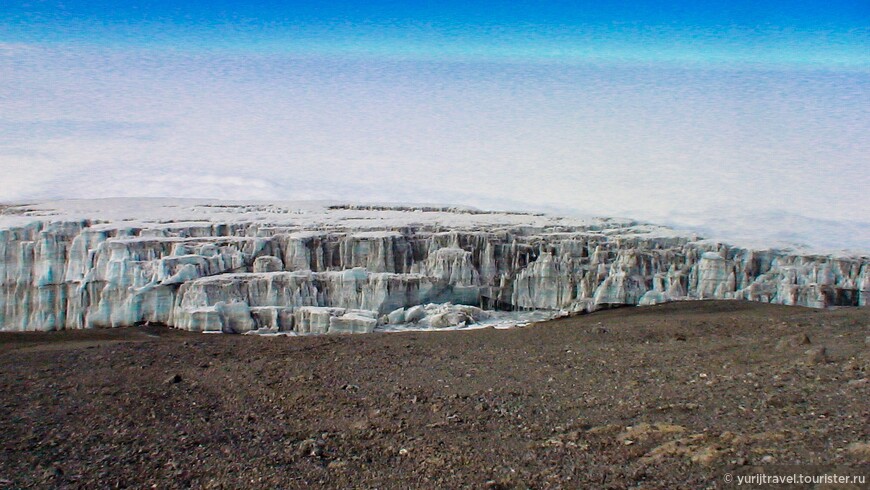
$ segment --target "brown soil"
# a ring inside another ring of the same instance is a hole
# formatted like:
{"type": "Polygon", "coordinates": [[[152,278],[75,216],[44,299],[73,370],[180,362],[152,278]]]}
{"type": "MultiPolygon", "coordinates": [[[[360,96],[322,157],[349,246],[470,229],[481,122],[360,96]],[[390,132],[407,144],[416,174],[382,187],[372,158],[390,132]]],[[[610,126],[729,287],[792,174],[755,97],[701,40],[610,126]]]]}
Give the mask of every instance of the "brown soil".
{"type": "Polygon", "coordinates": [[[193,334],[157,327],[0,335],[0,488],[146,488],[728,488],[723,475],[751,474],[782,465],[842,474],[870,475],[870,311],[863,309],[817,310],[736,302],[689,302],[609,311],[514,329],[287,338],[193,334]]]}

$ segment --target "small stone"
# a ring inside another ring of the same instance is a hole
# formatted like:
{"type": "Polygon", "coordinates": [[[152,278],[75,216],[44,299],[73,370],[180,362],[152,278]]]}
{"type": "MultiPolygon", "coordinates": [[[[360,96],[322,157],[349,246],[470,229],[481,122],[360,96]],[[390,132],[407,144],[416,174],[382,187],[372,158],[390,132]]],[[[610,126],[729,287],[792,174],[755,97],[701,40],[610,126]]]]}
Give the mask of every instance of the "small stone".
{"type": "Polygon", "coordinates": [[[864,442],[856,442],[851,444],[846,447],[846,452],[853,456],[863,459],[863,462],[870,462],[870,443],[864,442]]]}
{"type": "Polygon", "coordinates": [[[720,456],[720,452],[715,447],[709,446],[697,450],[690,456],[690,460],[694,463],[696,463],[707,466],[713,463],[720,456]]]}
{"type": "Polygon", "coordinates": [[[819,346],[805,351],[806,358],[807,364],[823,364],[828,362],[828,358],[826,348],[823,346],[819,346]]]}
{"type": "Polygon", "coordinates": [[[308,439],[301,441],[297,447],[297,454],[300,456],[310,456],[314,454],[316,446],[316,441],[313,439],[308,439]]]}
{"type": "Polygon", "coordinates": [[[311,447],[313,447],[313,441],[309,440],[304,440],[299,443],[296,447],[296,452],[298,456],[307,456],[310,452],[311,447]]]}
{"type": "Polygon", "coordinates": [[[770,464],[774,462],[775,462],[775,458],[771,455],[765,455],[765,456],[761,458],[761,462],[766,464],[770,464]]]}
{"type": "Polygon", "coordinates": [[[176,373],[176,374],[172,375],[171,377],[167,378],[166,383],[169,384],[176,384],[181,382],[182,381],[182,377],[181,375],[176,373]]]}
{"type": "Polygon", "coordinates": [[[843,372],[858,371],[862,370],[862,366],[860,362],[853,358],[843,364],[842,369],[843,372]]]}
{"type": "Polygon", "coordinates": [[[727,443],[732,443],[737,437],[737,435],[730,431],[724,431],[719,435],[719,439],[727,443]]]}
{"type": "Polygon", "coordinates": [[[810,345],[812,344],[811,340],[808,335],[804,333],[804,334],[795,335],[786,337],[779,340],[775,346],[775,350],[780,351],[787,350],[791,348],[799,347],[805,345],[810,345]]]}
{"type": "Polygon", "coordinates": [[[317,441],[314,445],[314,446],[310,454],[312,456],[320,458],[323,457],[324,453],[325,453],[323,444],[321,441],[317,441]]]}

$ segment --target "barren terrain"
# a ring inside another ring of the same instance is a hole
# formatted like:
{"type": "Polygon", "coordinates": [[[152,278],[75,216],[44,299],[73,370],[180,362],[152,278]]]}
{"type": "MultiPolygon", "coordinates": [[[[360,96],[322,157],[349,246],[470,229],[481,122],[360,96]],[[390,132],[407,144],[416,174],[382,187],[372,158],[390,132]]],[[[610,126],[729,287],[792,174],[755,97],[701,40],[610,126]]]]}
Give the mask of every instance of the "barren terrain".
{"type": "Polygon", "coordinates": [[[0,488],[730,488],[723,476],[798,468],[809,472],[870,475],[870,310],[863,308],[820,310],[749,303],[700,301],[606,311],[513,329],[299,337],[271,337],[195,334],[153,326],[107,330],[0,334],[0,488]]]}

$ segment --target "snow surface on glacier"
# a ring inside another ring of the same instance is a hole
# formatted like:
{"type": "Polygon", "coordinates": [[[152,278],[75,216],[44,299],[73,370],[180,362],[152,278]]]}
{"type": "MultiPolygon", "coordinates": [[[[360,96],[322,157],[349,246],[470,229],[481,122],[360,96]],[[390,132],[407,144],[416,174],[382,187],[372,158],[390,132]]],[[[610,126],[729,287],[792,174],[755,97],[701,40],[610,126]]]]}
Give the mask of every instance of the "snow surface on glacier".
{"type": "Polygon", "coordinates": [[[52,202],[4,207],[0,216],[0,327],[4,330],[43,330],[122,326],[155,321],[188,330],[239,333],[365,333],[373,330],[471,328],[484,325],[503,326],[617,305],[645,305],[684,299],[740,299],[816,307],[866,304],[870,288],[870,257],[859,254],[826,254],[804,250],[753,249],[728,245],[658,226],[620,219],[573,219],[526,213],[492,212],[445,206],[350,205],[324,202],[239,202],[189,199],[110,199],[52,202]]]}

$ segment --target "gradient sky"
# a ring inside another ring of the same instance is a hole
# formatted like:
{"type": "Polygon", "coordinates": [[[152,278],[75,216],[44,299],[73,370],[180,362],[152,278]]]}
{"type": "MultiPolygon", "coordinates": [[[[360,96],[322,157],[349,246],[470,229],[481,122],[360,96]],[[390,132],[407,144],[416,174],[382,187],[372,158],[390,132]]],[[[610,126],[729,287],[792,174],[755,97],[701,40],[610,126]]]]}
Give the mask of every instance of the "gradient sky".
{"type": "Polygon", "coordinates": [[[626,216],[693,228],[719,236],[791,240],[827,247],[870,247],[870,2],[810,1],[502,2],[270,2],[252,6],[228,2],[112,2],[76,1],[4,2],[0,14],[0,201],[112,196],[165,196],[252,199],[337,199],[432,202],[626,216]]]}

